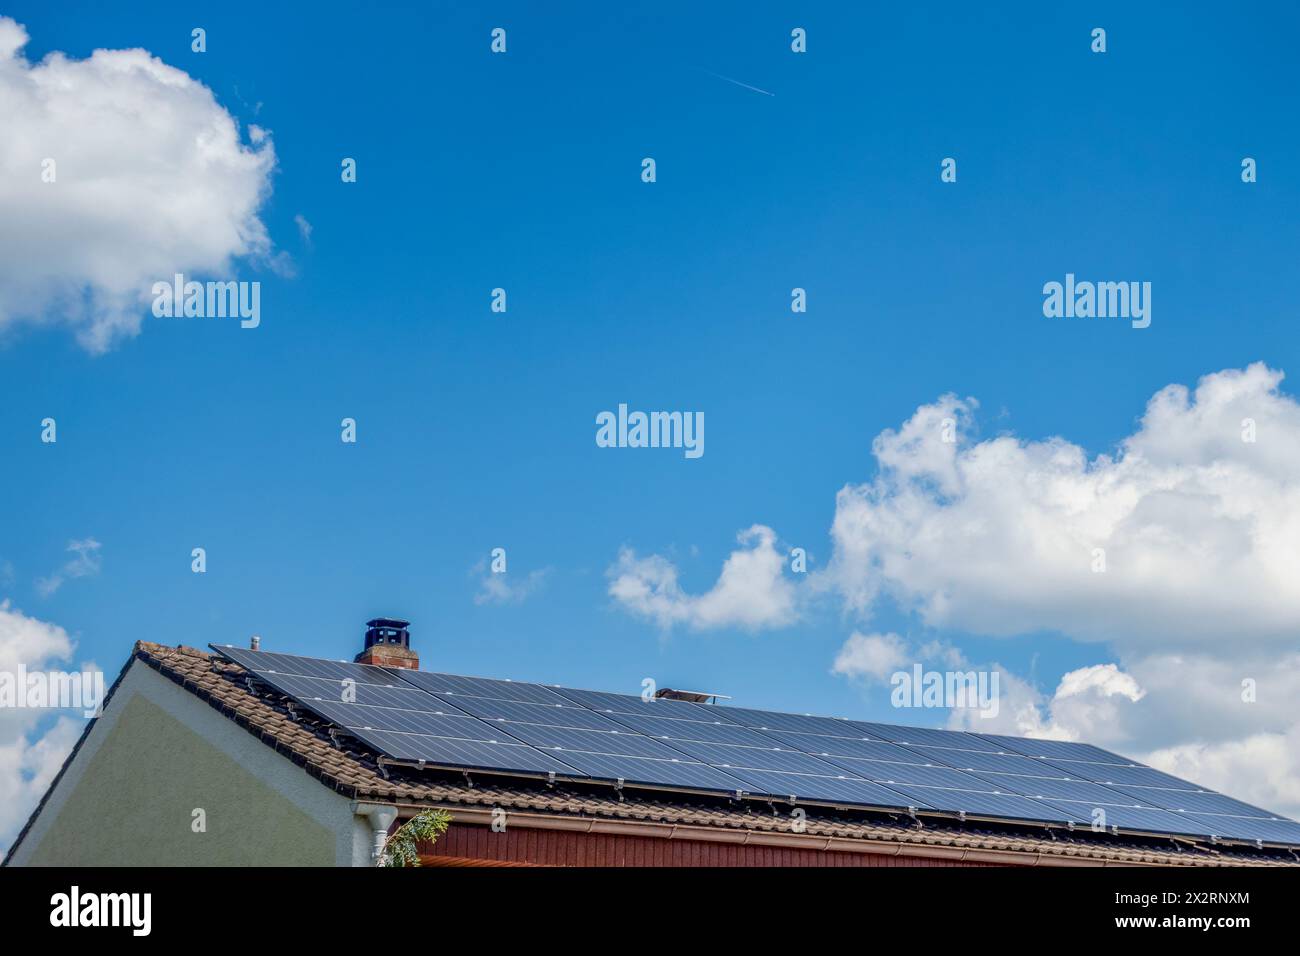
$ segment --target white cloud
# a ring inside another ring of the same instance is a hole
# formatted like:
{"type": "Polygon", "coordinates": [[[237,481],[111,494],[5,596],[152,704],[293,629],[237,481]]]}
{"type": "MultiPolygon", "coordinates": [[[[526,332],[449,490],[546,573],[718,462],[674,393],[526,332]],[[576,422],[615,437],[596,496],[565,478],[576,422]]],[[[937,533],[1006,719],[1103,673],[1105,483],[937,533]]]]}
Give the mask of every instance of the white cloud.
{"type": "Polygon", "coordinates": [[[881,473],[874,481],[841,489],[833,525],[834,555],[824,579],[857,611],[868,612],[882,595],[892,597],[929,624],[998,636],[1052,629],[1078,638],[1108,641],[1125,650],[1212,644],[1231,634],[1239,646],[1279,646],[1294,642],[1300,618],[1300,404],[1277,390],[1283,375],[1257,364],[1204,377],[1193,394],[1175,384],[1154,395],[1136,432],[1122,442],[1117,455],[1089,458],[1082,448],[1059,437],[1033,442],[1006,435],[978,442],[943,440],[943,419],[953,419],[961,433],[974,405],[951,396],[919,409],[899,432],[885,431],[874,442],[881,473]],[[1255,421],[1257,442],[1242,441],[1244,419],[1255,421]],[[1105,551],[1106,572],[1093,572],[1096,547],[1105,551]]]}
{"type": "Polygon", "coordinates": [[[550,568],[537,569],[529,572],[521,578],[512,577],[508,572],[493,573],[487,569],[487,562],[481,562],[474,570],[479,576],[479,589],[474,598],[474,603],[478,605],[493,604],[514,604],[521,603],[540,590],[549,574],[550,568]]]}
{"type": "Polygon", "coordinates": [[[229,276],[234,257],[271,258],[271,244],[257,211],[267,195],[276,157],[266,131],[250,126],[248,144],[242,142],[237,123],[203,84],[143,50],[95,51],[89,59],[76,61],[54,52],[35,65],[21,57],[28,35],[14,20],[0,16],[0,114],[4,119],[0,174],[0,331],[18,322],[61,322],[75,329],[82,346],[97,353],[138,332],[151,300],[150,285],[178,273],[229,276]],[[42,181],[46,159],[54,160],[55,182],[42,181]]]}
{"type": "Polygon", "coordinates": [[[713,588],[702,594],[692,596],[681,589],[676,566],[658,554],[641,558],[625,547],[607,574],[610,579],[609,594],[627,610],[652,620],[666,629],[681,624],[697,630],[733,626],[751,630],[784,626],[797,620],[794,585],[783,574],[785,557],[776,547],[776,533],[766,526],[755,525],[737,535],[740,547],[729,555],[713,588]]]}
{"type": "MultiPolygon", "coordinates": [[[[6,708],[0,711],[0,848],[8,845],[53,778],[84,726],[84,721],[62,715],[40,735],[34,733],[40,718],[50,711],[6,708]]],[[[0,601],[0,672],[11,673],[51,668],[54,664],[70,659],[74,645],[64,628],[25,615],[7,601],[0,601]]],[[[0,23],[0,48],[4,39],[0,23]]]]}
{"type": "Polygon", "coordinates": [[[884,682],[888,680],[893,673],[910,664],[912,658],[905,641],[896,633],[883,633],[863,634],[854,632],[840,649],[831,671],[840,676],[884,682]]]}
{"type": "Polygon", "coordinates": [[[102,560],[100,553],[101,543],[92,538],[70,541],[66,550],[74,554],[60,569],[48,577],[38,579],[36,585],[38,592],[44,597],[52,596],[67,580],[96,575],[101,570],[102,560]]]}

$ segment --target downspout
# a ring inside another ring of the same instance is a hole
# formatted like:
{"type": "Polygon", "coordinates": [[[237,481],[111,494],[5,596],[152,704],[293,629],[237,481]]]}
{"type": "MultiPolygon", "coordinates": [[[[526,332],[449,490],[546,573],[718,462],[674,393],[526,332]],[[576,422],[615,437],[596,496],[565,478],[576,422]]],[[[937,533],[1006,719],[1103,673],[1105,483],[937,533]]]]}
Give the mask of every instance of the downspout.
{"type": "Polygon", "coordinates": [[[373,837],[371,857],[371,865],[377,865],[383,855],[388,837],[389,829],[398,816],[397,807],[387,804],[353,803],[353,814],[366,817],[371,828],[373,837]]]}

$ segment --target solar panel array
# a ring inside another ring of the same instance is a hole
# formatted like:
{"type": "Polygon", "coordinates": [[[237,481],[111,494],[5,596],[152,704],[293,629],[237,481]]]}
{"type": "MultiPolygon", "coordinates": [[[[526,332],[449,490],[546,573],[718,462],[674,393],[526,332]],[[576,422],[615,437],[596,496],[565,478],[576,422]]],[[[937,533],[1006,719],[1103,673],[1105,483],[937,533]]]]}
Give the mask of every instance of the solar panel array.
{"type": "Polygon", "coordinates": [[[751,795],[795,802],[962,814],[978,817],[1109,828],[1206,838],[1300,845],[1300,824],[1087,744],[919,728],[617,694],[332,661],[212,645],[215,651],[254,674],[258,679],[392,760],[455,769],[615,782],[652,788],[751,795]]]}

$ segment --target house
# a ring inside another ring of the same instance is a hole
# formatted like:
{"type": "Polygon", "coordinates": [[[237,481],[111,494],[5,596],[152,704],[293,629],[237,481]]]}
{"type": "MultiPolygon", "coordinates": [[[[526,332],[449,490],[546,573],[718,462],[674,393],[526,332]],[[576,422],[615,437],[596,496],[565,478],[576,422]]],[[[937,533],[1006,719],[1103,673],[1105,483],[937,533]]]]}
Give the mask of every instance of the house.
{"type": "MultiPolygon", "coordinates": [[[[286,692],[274,669],[257,667],[260,652],[207,651],[140,641],[111,689],[101,717],[91,722],[6,856],[4,865],[228,865],[371,866],[392,829],[426,808],[444,808],[453,818],[447,833],[422,854],[423,865],[454,866],[766,866],[1072,866],[1105,865],[1199,866],[1298,866],[1300,839],[1252,841],[1046,823],[822,800],[790,802],[741,790],[728,794],[567,774],[495,772],[451,765],[445,760],[396,761],[322,713],[329,703],[286,692]]],[[[372,620],[358,663],[389,668],[384,675],[422,675],[404,621],[372,620]]],[[[666,698],[719,715],[716,725],[734,729],[725,705],[704,703],[711,695],[666,692],[666,698]]],[[[1284,838],[1300,826],[1271,817],[1284,838]]],[[[353,667],[298,657],[305,664],[353,667]]]]}

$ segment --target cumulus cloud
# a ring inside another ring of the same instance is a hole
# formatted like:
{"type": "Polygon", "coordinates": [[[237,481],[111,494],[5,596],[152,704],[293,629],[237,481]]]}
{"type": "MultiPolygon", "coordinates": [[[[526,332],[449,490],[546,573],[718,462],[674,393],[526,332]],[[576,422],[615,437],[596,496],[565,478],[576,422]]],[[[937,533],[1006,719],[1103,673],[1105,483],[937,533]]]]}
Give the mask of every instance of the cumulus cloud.
{"type": "Polygon", "coordinates": [[[234,258],[271,258],[271,243],[257,211],[268,194],[275,156],[266,131],[251,126],[246,144],[235,121],[205,85],[143,50],[96,50],[88,60],[73,60],[57,52],[32,65],[21,54],[29,36],[13,19],[0,17],[0,114],[5,120],[0,158],[0,332],[20,322],[62,323],[74,328],[83,347],[101,353],[122,338],[137,334],[151,299],[151,284],[180,272],[229,277],[234,258]]]}
{"type": "Polygon", "coordinates": [[[632,549],[624,548],[607,574],[610,580],[608,592],[623,608],[649,619],[667,629],[680,624],[696,630],[733,626],[751,630],[786,626],[797,619],[795,586],[783,573],[785,557],[777,548],[775,531],[763,525],[755,525],[737,535],[740,547],[732,552],[723,565],[719,578],[708,592],[692,596],[680,587],[677,567],[661,555],[638,557],[632,549]]]}
{"type": "Polygon", "coordinates": [[[101,543],[91,538],[70,541],[66,550],[75,555],[51,575],[37,580],[36,587],[41,596],[48,597],[55,593],[67,580],[90,576],[98,574],[102,566],[102,559],[100,553],[101,543]]]}
{"type": "Polygon", "coordinates": [[[884,633],[862,634],[855,631],[840,649],[832,668],[833,673],[846,677],[884,682],[894,673],[911,663],[912,657],[903,638],[894,633],[884,633]]]}
{"type": "Polygon", "coordinates": [[[513,577],[507,572],[494,573],[488,570],[486,562],[482,562],[473,569],[479,580],[479,589],[473,598],[476,605],[497,604],[514,604],[521,603],[541,589],[550,572],[550,568],[536,569],[519,578],[513,577]]]}
{"type": "Polygon", "coordinates": [[[1025,440],[1007,435],[976,442],[965,438],[974,403],[950,395],[922,408],[898,431],[883,431],[873,446],[880,468],[876,480],[840,490],[832,530],[834,554],[825,579],[855,611],[868,612],[883,595],[916,612],[927,625],[999,636],[1053,629],[1080,639],[1112,642],[1125,649],[1210,644],[1230,635],[1242,645],[1280,646],[1300,631],[1300,589],[1294,585],[1300,562],[1300,404],[1278,390],[1283,374],[1257,363],[1244,370],[1227,370],[1203,377],[1194,391],[1172,384],[1153,396],[1138,427],[1113,454],[1089,458],[1084,449],[1063,438],[1025,440]]]}
{"type": "MultiPolygon", "coordinates": [[[[43,733],[36,732],[41,717],[48,716],[49,711],[37,711],[24,708],[0,708],[0,847],[7,846],[53,778],[84,726],[84,721],[61,716],[43,733]]],[[[0,602],[0,672],[11,673],[49,668],[71,658],[74,643],[63,628],[25,615],[6,600],[0,602]]]]}

